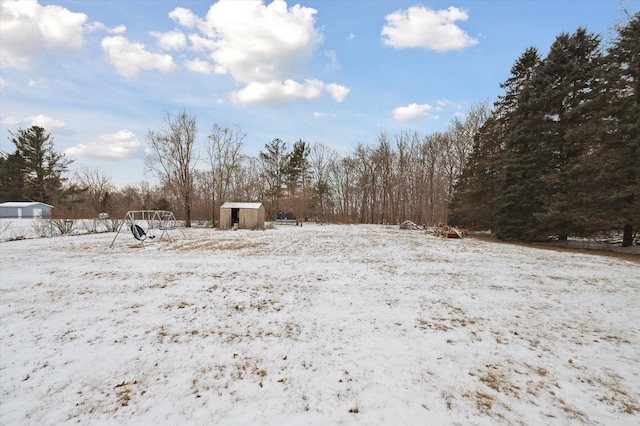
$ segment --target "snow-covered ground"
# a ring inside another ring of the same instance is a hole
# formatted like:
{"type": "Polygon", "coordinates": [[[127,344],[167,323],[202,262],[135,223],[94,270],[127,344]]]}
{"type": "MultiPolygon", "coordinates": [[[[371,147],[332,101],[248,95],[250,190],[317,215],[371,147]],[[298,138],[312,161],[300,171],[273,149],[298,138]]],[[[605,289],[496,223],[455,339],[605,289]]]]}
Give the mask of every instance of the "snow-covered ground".
{"type": "Polygon", "coordinates": [[[82,424],[219,424],[223,425],[430,424],[559,424],[638,425],[640,417],[640,263],[611,257],[561,252],[468,239],[449,240],[387,226],[283,226],[267,231],[186,230],[186,238],[174,231],[173,242],[155,239],[142,248],[129,233],[120,235],[110,250],[113,233],[33,239],[0,243],[0,421],[1,425],[82,424]]]}

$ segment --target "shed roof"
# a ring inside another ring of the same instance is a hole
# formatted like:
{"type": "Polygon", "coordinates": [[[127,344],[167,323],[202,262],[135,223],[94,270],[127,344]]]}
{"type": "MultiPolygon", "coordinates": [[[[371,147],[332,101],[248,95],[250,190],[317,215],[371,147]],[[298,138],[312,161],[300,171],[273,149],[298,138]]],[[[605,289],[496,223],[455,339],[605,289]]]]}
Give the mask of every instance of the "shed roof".
{"type": "Polygon", "coordinates": [[[251,209],[259,209],[262,205],[262,203],[256,202],[226,202],[220,207],[223,208],[230,208],[251,209]]]}
{"type": "Polygon", "coordinates": [[[1,207],[24,208],[38,205],[42,205],[47,206],[52,208],[54,207],[45,203],[37,202],[3,202],[5,203],[0,203],[0,207],[1,207]]]}

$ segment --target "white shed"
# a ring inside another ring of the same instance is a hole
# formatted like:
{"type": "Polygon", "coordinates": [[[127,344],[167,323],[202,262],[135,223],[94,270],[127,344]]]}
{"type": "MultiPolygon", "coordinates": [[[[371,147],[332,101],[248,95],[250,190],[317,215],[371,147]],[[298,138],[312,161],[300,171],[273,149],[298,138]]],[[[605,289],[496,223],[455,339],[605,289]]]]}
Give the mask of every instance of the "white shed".
{"type": "Polygon", "coordinates": [[[52,210],[53,206],[39,202],[6,202],[0,204],[0,218],[30,218],[51,217],[52,210]]]}

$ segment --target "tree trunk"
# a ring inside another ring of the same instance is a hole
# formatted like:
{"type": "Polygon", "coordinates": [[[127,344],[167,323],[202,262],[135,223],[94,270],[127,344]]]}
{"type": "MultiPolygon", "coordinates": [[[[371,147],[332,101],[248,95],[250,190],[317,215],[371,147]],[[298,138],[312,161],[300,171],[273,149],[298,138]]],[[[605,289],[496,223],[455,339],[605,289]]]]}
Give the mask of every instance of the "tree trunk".
{"type": "Polygon", "coordinates": [[[632,234],[633,226],[630,224],[624,224],[622,248],[623,247],[628,247],[632,246],[633,242],[633,232],[632,234]]]}
{"type": "Polygon", "coordinates": [[[191,202],[190,195],[186,194],[184,201],[185,215],[185,227],[190,229],[191,225],[191,202]]]}

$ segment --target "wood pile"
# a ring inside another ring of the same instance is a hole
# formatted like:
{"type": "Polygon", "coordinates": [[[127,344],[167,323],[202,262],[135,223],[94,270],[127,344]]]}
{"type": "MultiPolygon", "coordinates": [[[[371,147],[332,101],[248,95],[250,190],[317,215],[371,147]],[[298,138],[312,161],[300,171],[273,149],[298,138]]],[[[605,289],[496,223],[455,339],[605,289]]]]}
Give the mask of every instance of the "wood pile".
{"type": "Polygon", "coordinates": [[[408,220],[406,220],[400,224],[400,229],[403,230],[421,230],[422,228],[413,222],[408,220]]]}
{"type": "Polygon", "coordinates": [[[441,229],[441,235],[446,238],[465,238],[466,236],[466,230],[462,229],[462,230],[455,227],[445,226],[444,225],[441,229]]]}

